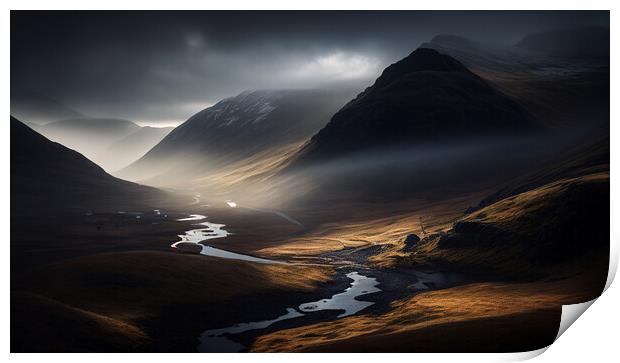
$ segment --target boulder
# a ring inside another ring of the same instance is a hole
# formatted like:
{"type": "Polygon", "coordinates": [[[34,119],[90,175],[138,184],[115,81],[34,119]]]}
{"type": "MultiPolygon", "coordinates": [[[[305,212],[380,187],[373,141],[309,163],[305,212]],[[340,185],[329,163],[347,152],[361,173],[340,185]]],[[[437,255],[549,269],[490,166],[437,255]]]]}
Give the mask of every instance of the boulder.
{"type": "Polygon", "coordinates": [[[405,246],[402,251],[410,251],[414,249],[417,245],[420,240],[419,236],[415,234],[410,234],[404,239],[405,246]]]}

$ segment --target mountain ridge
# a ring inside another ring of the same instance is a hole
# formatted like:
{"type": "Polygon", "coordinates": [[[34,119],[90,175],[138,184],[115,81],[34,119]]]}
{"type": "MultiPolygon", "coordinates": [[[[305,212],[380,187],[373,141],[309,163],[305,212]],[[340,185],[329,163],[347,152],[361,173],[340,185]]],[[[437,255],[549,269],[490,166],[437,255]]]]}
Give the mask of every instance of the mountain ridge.
{"type": "Polygon", "coordinates": [[[533,116],[515,102],[497,90],[488,82],[479,77],[454,58],[427,48],[418,48],[407,57],[387,67],[374,83],[336,113],[325,127],[315,134],[300,153],[300,159],[305,160],[335,156],[367,149],[408,145],[419,142],[444,140],[461,136],[482,135],[495,132],[532,130],[538,128],[533,116]]]}
{"type": "Polygon", "coordinates": [[[162,174],[172,175],[178,172],[200,174],[212,172],[228,164],[265,151],[304,141],[323,126],[349,95],[343,95],[339,92],[311,89],[273,89],[269,90],[248,90],[222,100],[212,106],[198,112],[176,128],[142,157],[118,173],[119,175],[132,180],[143,180],[162,174]],[[185,165],[179,165],[179,160],[183,160],[185,165]]]}
{"type": "Polygon", "coordinates": [[[118,210],[117,208],[141,205],[149,205],[150,201],[162,197],[164,193],[154,188],[137,184],[116,178],[108,174],[100,167],[79,153],[58,143],[51,141],[11,116],[10,120],[11,142],[11,214],[26,214],[41,210],[74,209],[118,210]]]}

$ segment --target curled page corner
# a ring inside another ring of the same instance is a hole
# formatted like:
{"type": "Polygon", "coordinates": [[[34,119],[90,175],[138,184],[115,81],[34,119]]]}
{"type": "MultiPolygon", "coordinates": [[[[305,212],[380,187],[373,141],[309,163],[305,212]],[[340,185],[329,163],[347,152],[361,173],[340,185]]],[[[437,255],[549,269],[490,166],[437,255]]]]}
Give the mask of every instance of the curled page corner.
{"type": "MultiPolygon", "coordinates": [[[[562,306],[562,311],[560,325],[556,336],[555,341],[588,309],[598,298],[596,298],[586,302],[562,306]]],[[[608,273],[606,283],[601,295],[609,288],[615,277],[618,266],[618,243],[614,243],[612,239],[610,242],[610,256],[608,273]]],[[[532,358],[544,352],[548,347],[538,350],[541,352],[531,357],[532,358]]]]}
{"type": "MultiPolygon", "coordinates": [[[[562,310],[561,319],[557,335],[554,340],[554,342],[591,306],[596,300],[595,299],[586,302],[562,306],[562,310]]],[[[553,343],[545,347],[536,350],[511,354],[503,359],[503,361],[525,361],[542,355],[553,343]]]]}
{"type": "Polygon", "coordinates": [[[581,303],[568,305],[562,305],[562,311],[561,320],[558,332],[555,339],[556,340],[590,307],[597,299],[596,298],[589,301],[581,303]]]}
{"type": "Polygon", "coordinates": [[[619,244],[616,239],[612,239],[610,246],[610,257],[608,274],[605,286],[603,292],[607,290],[613,281],[615,277],[617,270],[618,266],[619,244]]]}
{"type": "Polygon", "coordinates": [[[507,358],[503,361],[509,362],[524,361],[532,359],[537,357],[543,354],[549,347],[550,346],[548,346],[535,350],[516,353],[511,353],[509,357],[505,357],[507,358]]]}

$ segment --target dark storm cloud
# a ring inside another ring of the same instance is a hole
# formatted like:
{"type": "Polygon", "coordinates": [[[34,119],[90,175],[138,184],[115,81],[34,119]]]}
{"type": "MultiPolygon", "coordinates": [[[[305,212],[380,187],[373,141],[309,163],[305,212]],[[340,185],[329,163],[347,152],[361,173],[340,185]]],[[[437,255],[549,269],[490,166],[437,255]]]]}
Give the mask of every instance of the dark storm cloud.
{"type": "Polygon", "coordinates": [[[526,34],[536,31],[584,25],[610,25],[607,12],[349,12],[30,12],[11,12],[11,88],[47,95],[87,115],[117,117],[150,122],[181,121],[205,106],[246,89],[316,87],[326,84],[356,82],[361,86],[377,76],[384,66],[397,60],[437,34],[456,34],[487,42],[513,44],[526,34]]]}

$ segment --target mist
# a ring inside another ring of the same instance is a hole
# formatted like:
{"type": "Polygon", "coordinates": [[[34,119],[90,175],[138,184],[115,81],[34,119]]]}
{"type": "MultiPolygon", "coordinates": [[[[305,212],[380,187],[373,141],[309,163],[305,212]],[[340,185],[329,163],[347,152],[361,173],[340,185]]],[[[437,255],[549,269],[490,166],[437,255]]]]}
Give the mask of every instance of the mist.
{"type": "Polygon", "coordinates": [[[562,160],[572,159],[574,154],[589,155],[586,151],[600,131],[582,127],[562,130],[550,130],[517,135],[492,135],[488,137],[430,143],[379,151],[363,152],[290,170],[286,167],[294,160],[302,145],[261,155],[234,163],[229,168],[193,181],[193,191],[203,194],[203,199],[212,201],[233,200],[241,205],[257,208],[279,210],[319,210],[327,206],[341,205],[343,213],[357,203],[386,203],[397,200],[446,200],[463,194],[480,195],[480,200],[521,178],[536,176],[537,170],[545,170],[550,176],[562,160]]]}

